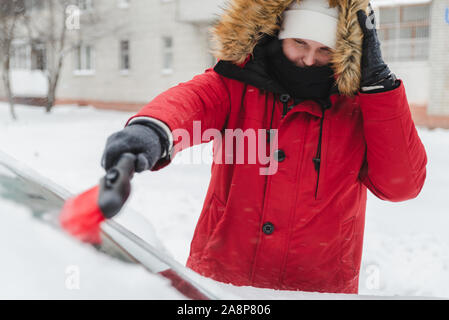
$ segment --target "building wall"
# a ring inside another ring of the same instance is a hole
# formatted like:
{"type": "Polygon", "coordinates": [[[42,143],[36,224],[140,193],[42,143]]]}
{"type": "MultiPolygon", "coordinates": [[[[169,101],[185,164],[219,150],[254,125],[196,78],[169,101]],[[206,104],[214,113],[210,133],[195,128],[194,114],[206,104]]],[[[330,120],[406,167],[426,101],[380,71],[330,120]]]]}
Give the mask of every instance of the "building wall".
{"type": "Polygon", "coordinates": [[[176,0],[178,3],[177,12],[177,16],[180,21],[191,22],[202,22],[211,23],[221,11],[221,8],[225,6],[227,0],[176,0]]]}
{"type": "Polygon", "coordinates": [[[413,106],[425,106],[428,102],[430,94],[430,65],[429,61],[416,61],[414,62],[387,62],[391,71],[395,73],[397,77],[403,81],[409,104],[413,106]]]}
{"type": "Polygon", "coordinates": [[[432,4],[431,15],[432,24],[431,29],[430,70],[431,68],[430,86],[432,94],[430,95],[428,107],[428,114],[433,115],[449,115],[449,11],[449,0],[434,0],[432,4]]]}
{"type": "Polygon", "coordinates": [[[117,8],[117,1],[101,0],[94,4],[109,14],[105,23],[111,22],[120,25],[120,29],[108,32],[101,38],[92,43],[95,47],[95,75],[74,75],[75,63],[75,53],[71,54],[66,60],[57,96],[60,101],[67,101],[81,98],[87,102],[94,101],[112,102],[118,106],[120,103],[137,106],[147,102],[163,91],[181,82],[189,80],[195,75],[201,73],[212,64],[212,58],[208,51],[207,30],[207,25],[178,22],[176,14],[176,1],[165,2],[161,1],[134,0],[130,2],[130,7],[125,9],[117,8]],[[162,36],[173,36],[173,47],[174,53],[173,73],[165,75],[162,71],[163,60],[162,48],[162,36]],[[121,74],[119,64],[120,40],[130,40],[131,68],[128,74],[121,74]]]}

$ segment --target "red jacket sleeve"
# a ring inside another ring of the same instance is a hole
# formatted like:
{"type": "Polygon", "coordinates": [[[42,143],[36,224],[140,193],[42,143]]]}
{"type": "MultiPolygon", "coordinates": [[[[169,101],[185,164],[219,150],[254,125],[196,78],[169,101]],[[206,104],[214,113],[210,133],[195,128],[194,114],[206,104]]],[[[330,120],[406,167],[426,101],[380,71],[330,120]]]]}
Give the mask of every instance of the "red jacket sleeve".
{"type": "Polygon", "coordinates": [[[208,129],[216,129],[220,131],[223,129],[230,110],[230,96],[227,88],[221,76],[216,73],[213,69],[209,69],[204,73],[194,77],[192,80],[178,85],[162,93],[152,100],[149,104],[145,106],[134,116],[129,119],[127,124],[133,119],[139,117],[150,117],[164,122],[170,129],[174,136],[173,152],[169,158],[162,159],[153,167],[152,171],[156,171],[161,169],[169,164],[178,152],[197,144],[201,143],[201,137],[193,137],[194,122],[200,123],[201,130],[201,134],[208,129]]]}
{"type": "Polygon", "coordinates": [[[396,89],[381,93],[359,93],[359,100],[364,122],[364,131],[367,147],[366,160],[360,172],[360,179],[379,199],[397,202],[415,198],[420,192],[425,182],[427,158],[425,149],[417,133],[410,111],[403,83],[396,89]]]}

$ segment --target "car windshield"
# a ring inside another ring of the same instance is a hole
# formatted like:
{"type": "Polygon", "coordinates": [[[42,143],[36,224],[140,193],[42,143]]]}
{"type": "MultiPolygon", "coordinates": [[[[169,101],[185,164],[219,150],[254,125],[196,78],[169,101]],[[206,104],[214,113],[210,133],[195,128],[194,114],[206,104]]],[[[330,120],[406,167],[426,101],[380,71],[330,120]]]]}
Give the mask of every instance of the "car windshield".
{"type": "Polygon", "coordinates": [[[3,261],[0,274],[0,299],[95,299],[114,298],[135,299],[156,299],[160,298],[185,299],[182,295],[170,286],[160,277],[150,274],[141,266],[127,262],[120,258],[120,251],[114,246],[99,248],[81,244],[62,233],[58,228],[57,215],[64,202],[60,196],[40,185],[19,175],[0,162],[0,243],[3,261]],[[109,255],[99,254],[98,250],[107,251],[109,255]],[[126,277],[120,276],[126,273],[126,277]]]}

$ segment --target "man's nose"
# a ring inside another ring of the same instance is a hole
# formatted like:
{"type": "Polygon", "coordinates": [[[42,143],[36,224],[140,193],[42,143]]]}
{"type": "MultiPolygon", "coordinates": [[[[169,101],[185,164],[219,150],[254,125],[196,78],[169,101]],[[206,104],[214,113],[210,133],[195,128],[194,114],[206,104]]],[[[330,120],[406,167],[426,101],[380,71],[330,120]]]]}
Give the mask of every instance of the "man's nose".
{"type": "Polygon", "coordinates": [[[312,66],[314,65],[316,61],[315,60],[315,56],[314,52],[310,52],[306,54],[303,59],[303,63],[307,66],[312,66]]]}

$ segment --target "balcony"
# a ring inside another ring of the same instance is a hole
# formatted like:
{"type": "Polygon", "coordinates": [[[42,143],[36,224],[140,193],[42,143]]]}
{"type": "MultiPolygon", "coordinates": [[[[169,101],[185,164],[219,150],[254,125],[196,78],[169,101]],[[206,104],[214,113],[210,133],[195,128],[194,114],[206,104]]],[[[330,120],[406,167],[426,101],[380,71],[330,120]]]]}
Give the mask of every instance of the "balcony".
{"type": "Polygon", "coordinates": [[[224,0],[177,0],[177,16],[179,21],[183,22],[199,24],[209,24],[213,22],[217,17],[217,15],[221,13],[221,9],[224,5],[226,1],[224,0]]]}

